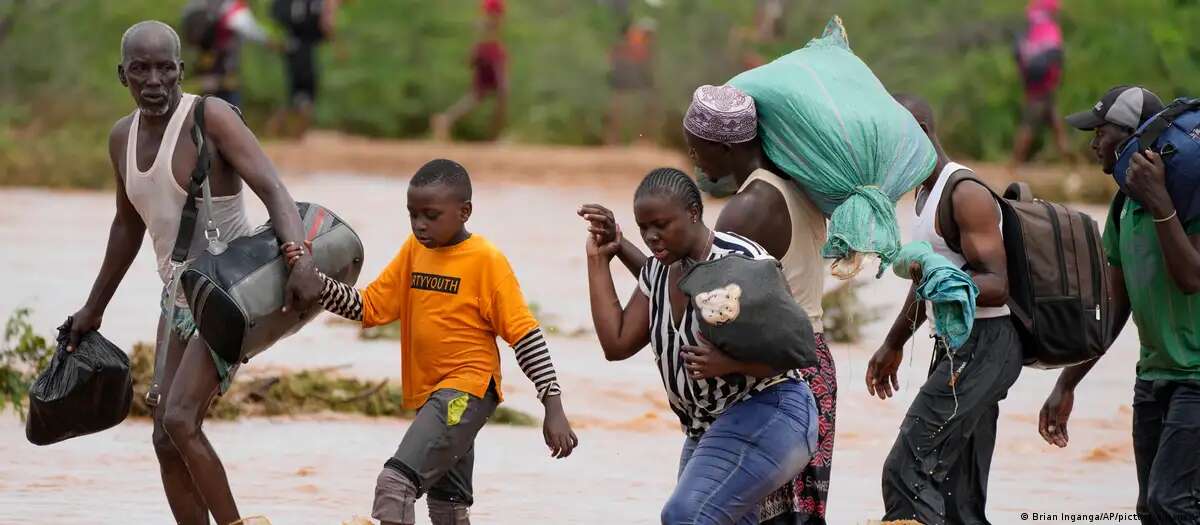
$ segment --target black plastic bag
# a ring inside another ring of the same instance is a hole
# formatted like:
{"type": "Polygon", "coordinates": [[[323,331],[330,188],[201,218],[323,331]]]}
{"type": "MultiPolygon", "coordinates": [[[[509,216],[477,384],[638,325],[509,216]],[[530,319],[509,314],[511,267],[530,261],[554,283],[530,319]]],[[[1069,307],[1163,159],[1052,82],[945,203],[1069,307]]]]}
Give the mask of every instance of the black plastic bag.
{"type": "Polygon", "coordinates": [[[29,414],[26,427],[27,440],[36,445],[46,445],[107,429],[121,423],[129,413],[133,396],[129,360],[125,352],[93,330],[84,335],[73,352],[66,351],[72,319],[68,318],[67,322],[59,328],[58,349],[48,368],[39,375],[29,391],[29,414]]]}

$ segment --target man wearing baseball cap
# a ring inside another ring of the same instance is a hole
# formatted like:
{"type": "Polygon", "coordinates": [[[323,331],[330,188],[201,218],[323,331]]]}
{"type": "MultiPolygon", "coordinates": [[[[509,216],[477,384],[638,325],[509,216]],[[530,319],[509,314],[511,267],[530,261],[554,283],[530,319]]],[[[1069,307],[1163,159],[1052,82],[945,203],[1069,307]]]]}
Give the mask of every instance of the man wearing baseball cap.
{"type": "Polygon", "coordinates": [[[1161,101],[1153,92],[1139,86],[1118,86],[1111,89],[1090,109],[1069,115],[1065,119],[1068,124],[1080,130],[1091,131],[1108,124],[1112,124],[1125,130],[1130,134],[1147,119],[1161,111],[1164,107],[1161,101]]]}
{"type": "MultiPolygon", "coordinates": [[[[1200,220],[1181,222],[1166,191],[1164,163],[1156,151],[1135,152],[1126,177],[1126,194],[1118,193],[1110,208],[1102,242],[1108,261],[1114,339],[1132,313],[1141,345],[1134,390],[1133,440],[1139,487],[1137,510],[1144,524],[1200,523],[1200,509],[1195,494],[1200,493],[1200,389],[1200,227],[1200,220]]],[[[1147,89],[1134,86],[1120,86],[1108,91],[1092,109],[1068,116],[1065,120],[1074,127],[1095,132],[1091,146],[1106,173],[1112,174],[1120,148],[1139,126],[1163,109],[1160,99],[1147,89]]],[[[1040,412],[1039,431],[1048,442],[1063,448],[1068,443],[1067,424],[1074,400],[1074,388],[1094,365],[1094,361],[1065,369],[1040,412]]]]}

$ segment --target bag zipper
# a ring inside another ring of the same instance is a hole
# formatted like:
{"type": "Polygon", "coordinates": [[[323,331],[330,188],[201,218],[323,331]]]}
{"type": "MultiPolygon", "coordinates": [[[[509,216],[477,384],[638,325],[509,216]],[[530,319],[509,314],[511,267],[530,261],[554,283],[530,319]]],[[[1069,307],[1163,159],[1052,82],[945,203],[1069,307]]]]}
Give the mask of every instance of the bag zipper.
{"type": "Polygon", "coordinates": [[[1095,223],[1089,216],[1081,213],[1086,231],[1086,238],[1089,250],[1089,257],[1092,269],[1093,290],[1094,292],[1093,298],[1096,302],[1095,309],[1096,312],[1095,317],[1096,321],[1101,321],[1101,277],[1101,269],[1097,260],[1097,247],[1095,223]]]}
{"type": "Polygon", "coordinates": [[[1056,251],[1060,272],[1060,277],[1061,291],[1063,296],[1067,296],[1069,292],[1065,261],[1065,256],[1062,244],[1062,237],[1060,229],[1060,222],[1055,209],[1050,203],[1039,199],[1038,201],[1048,212],[1054,233],[1056,251]]]}

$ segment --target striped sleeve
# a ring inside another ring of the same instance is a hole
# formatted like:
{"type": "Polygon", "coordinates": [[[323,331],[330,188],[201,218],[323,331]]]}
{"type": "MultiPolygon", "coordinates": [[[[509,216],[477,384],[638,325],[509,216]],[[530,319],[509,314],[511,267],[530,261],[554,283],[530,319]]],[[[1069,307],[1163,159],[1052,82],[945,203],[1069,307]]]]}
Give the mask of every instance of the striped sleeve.
{"type": "Polygon", "coordinates": [[[513,347],[518,364],[525,376],[529,378],[534,384],[540,401],[547,396],[555,396],[561,394],[548,346],[540,328],[535,328],[516,343],[513,347]]]}
{"type": "Polygon", "coordinates": [[[363,301],[360,292],[353,287],[331,278],[320,272],[324,285],[320,300],[321,304],[327,311],[352,320],[359,321],[363,320],[363,301]]]}
{"type": "Polygon", "coordinates": [[[652,280],[651,276],[654,268],[658,261],[655,259],[649,259],[642,267],[638,276],[638,288],[640,292],[648,298],[651,297],[651,284],[652,280]]]}

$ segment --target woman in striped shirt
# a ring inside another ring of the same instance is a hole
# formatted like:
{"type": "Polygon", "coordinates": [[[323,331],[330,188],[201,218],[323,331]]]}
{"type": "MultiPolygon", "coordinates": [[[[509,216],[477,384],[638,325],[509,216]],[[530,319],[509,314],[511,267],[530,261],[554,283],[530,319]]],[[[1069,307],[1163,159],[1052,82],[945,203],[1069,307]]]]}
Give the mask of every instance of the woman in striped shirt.
{"type": "Polygon", "coordinates": [[[775,370],[765,364],[738,362],[705,343],[699,335],[700,317],[677,285],[689,265],[735,253],[757,258],[770,258],[762,247],[739,235],[710,231],[702,221],[702,202],[696,184],[680,170],[660,168],[645,176],[634,198],[635,216],[643,239],[654,255],[640,271],[638,289],[622,309],[613,283],[609,265],[620,244],[620,235],[612,242],[599,246],[597,236],[589,235],[587,246],[591,308],[596,331],[607,360],[626,360],[650,343],[671,406],[687,436],[682,448],[678,485],[661,513],[663,524],[757,523],[758,502],[798,474],[809,460],[816,446],[816,408],[811,392],[796,370],[775,370]]]}

